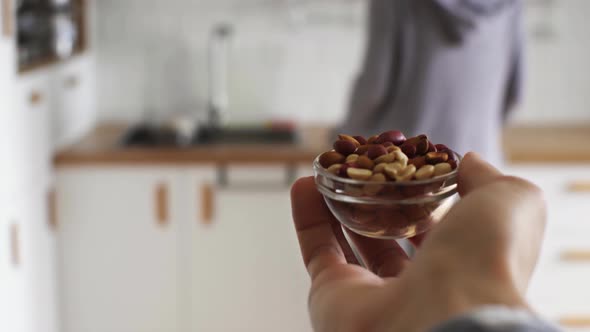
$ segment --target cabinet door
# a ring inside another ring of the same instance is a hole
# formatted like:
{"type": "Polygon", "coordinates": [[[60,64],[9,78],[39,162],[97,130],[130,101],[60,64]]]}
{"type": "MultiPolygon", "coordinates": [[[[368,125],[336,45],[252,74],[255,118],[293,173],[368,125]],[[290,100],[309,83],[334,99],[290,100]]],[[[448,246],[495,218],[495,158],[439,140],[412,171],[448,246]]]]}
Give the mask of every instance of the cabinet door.
{"type": "Polygon", "coordinates": [[[58,192],[57,199],[61,284],[63,332],[168,332],[181,331],[179,319],[179,304],[180,298],[179,277],[178,209],[174,203],[178,200],[176,170],[162,169],[111,168],[102,167],[97,169],[85,168],[63,170],[58,173],[58,192]]]}
{"type": "MultiPolygon", "coordinates": [[[[237,167],[228,170],[228,188],[216,187],[214,194],[214,217],[211,223],[201,223],[198,218],[193,218],[192,245],[193,264],[192,269],[192,331],[298,331],[311,331],[307,310],[307,298],[309,282],[301,260],[290,212],[289,189],[285,183],[284,168],[271,168],[237,167]]],[[[196,197],[202,182],[196,174],[191,181],[198,191],[191,196],[196,197]]]]}
{"type": "Polygon", "coordinates": [[[57,67],[55,73],[54,91],[55,97],[52,113],[51,124],[52,137],[57,147],[71,143],[90,130],[94,122],[96,115],[95,89],[93,69],[93,58],[89,55],[84,55],[72,59],[72,60],[62,64],[57,67]]]}
{"type": "Polygon", "coordinates": [[[52,153],[53,147],[50,132],[50,112],[52,103],[51,82],[52,71],[47,69],[18,78],[17,89],[16,109],[24,118],[25,125],[21,130],[21,138],[16,143],[24,155],[25,162],[22,170],[26,173],[25,178],[29,181],[25,184],[29,188],[38,188],[40,185],[47,186],[50,180],[52,153]]]}

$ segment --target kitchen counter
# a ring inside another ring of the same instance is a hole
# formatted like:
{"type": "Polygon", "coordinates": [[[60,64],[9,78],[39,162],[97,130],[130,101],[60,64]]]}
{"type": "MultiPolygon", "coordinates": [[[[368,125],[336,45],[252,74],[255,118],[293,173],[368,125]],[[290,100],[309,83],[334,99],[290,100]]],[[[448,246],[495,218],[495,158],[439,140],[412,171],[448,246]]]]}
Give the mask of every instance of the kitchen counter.
{"type": "MultiPolygon", "coordinates": [[[[202,163],[225,164],[235,163],[242,164],[310,164],[314,157],[329,147],[318,146],[316,142],[330,142],[329,129],[320,127],[306,127],[302,131],[303,142],[298,145],[218,145],[196,146],[184,148],[137,148],[123,147],[117,144],[128,126],[118,124],[104,124],[99,126],[79,142],[58,152],[53,160],[57,167],[87,165],[112,164],[126,164],[130,165],[147,164],[160,164],[169,165],[202,163]]],[[[508,160],[513,163],[552,162],[568,163],[573,162],[590,162],[590,125],[584,126],[511,127],[506,129],[503,140],[508,160]]]]}
{"type": "Polygon", "coordinates": [[[203,163],[224,164],[310,164],[319,153],[328,148],[324,146],[315,146],[312,142],[327,142],[327,136],[330,132],[326,128],[310,127],[302,129],[303,140],[301,144],[266,144],[249,145],[244,144],[228,145],[207,145],[183,147],[179,148],[171,147],[153,148],[125,147],[118,144],[128,126],[120,124],[102,124],[77,143],[57,152],[54,158],[55,167],[86,165],[120,164],[137,165],[145,164],[170,165],[203,163]]]}

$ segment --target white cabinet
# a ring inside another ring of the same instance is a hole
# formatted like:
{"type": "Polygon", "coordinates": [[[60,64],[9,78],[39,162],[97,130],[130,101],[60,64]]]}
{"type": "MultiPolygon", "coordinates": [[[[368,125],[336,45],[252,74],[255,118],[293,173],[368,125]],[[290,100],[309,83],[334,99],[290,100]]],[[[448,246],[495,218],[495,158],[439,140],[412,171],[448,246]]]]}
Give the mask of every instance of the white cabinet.
{"type": "Polygon", "coordinates": [[[25,162],[23,166],[23,170],[27,176],[25,177],[28,181],[25,185],[29,188],[37,188],[40,186],[48,186],[50,179],[53,147],[50,130],[50,114],[52,103],[52,91],[51,70],[43,70],[20,77],[16,85],[17,92],[16,97],[16,107],[15,112],[19,113],[24,119],[24,126],[20,132],[21,139],[15,143],[24,154],[25,162]]]}
{"type": "Polygon", "coordinates": [[[290,214],[289,187],[285,185],[284,168],[265,169],[240,167],[228,170],[228,187],[217,187],[215,168],[211,166],[177,168],[107,167],[64,169],[58,171],[58,197],[61,306],[62,332],[107,332],[208,331],[311,331],[307,313],[307,296],[309,281],[302,264],[290,214]]]}
{"type": "Polygon", "coordinates": [[[90,55],[86,54],[75,57],[68,61],[57,65],[54,71],[53,93],[55,97],[53,101],[51,123],[52,140],[57,148],[73,142],[92,128],[96,118],[95,84],[93,71],[94,65],[94,58],[90,55]]]}
{"type": "Polygon", "coordinates": [[[98,169],[69,170],[58,173],[58,197],[60,252],[60,275],[62,317],[63,323],[62,332],[160,332],[181,331],[179,306],[183,292],[179,284],[180,273],[179,233],[180,211],[176,201],[180,200],[177,189],[179,184],[178,171],[167,169],[102,168],[98,169]]]}
{"type": "Polygon", "coordinates": [[[548,207],[548,221],[545,235],[545,239],[539,262],[528,291],[528,298],[535,309],[547,317],[558,321],[568,318],[582,318],[580,322],[587,321],[587,325],[578,330],[590,330],[590,306],[587,300],[590,296],[590,291],[587,286],[587,281],[590,277],[590,257],[583,258],[590,250],[588,235],[590,231],[590,204],[590,192],[573,192],[568,189],[573,181],[590,181],[590,165],[554,165],[518,166],[512,166],[507,169],[508,173],[523,177],[537,184],[544,190],[548,207]],[[564,259],[564,254],[570,252],[581,253],[582,259],[564,259]]]}
{"type": "Polygon", "coordinates": [[[290,213],[289,187],[284,183],[284,168],[237,167],[228,171],[228,188],[217,188],[215,192],[215,217],[211,224],[193,223],[192,240],[192,296],[193,300],[192,331],[298,331],[311,331],[307,310],[307,294],[309,287],[309,280],[303,267],[290,213]]]}

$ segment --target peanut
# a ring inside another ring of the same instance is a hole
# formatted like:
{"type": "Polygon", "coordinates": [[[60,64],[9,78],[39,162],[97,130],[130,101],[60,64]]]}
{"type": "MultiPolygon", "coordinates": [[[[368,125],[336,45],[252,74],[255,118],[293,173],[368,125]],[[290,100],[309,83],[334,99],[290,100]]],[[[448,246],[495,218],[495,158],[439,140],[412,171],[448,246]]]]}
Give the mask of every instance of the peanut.
{"type": "Polygon", "coordinates": [[[370,159],[366,156],[359,156],[355,161],[358,167],[361,168],[371,170],[375,167],[375,162],[370,159]]]}
{"type": "MultiPolygon", "coordinates": [[[[379,184],[368,184],[363,187],[365,195],[375,195],[379,193],[383,188],[383,185],[379,184]]],[[[387,179],[384,174],[378,173],[377,174],[373,174],[369,180],[371,182],[382,183],[386,183],[387,179]]]]}
{"type": "Polygon", "coordinates": [[[395,174],[395,180],[399,182],[407,181],[411,180],[416,172],[416,167],[413,165],[407,165],[405,168],[399,171],[395,174]]]}
{"type": "Polygon", "coordinates": [[[449,163],[451,166],[453,170],[457,168],[458,166],[457,161],[453,159],[449,160],[446,162],[449,163]]]}
{"type": "Polygon", "coordinates": [[[394,145],[387,147],[387,152],[389,153],[397,151],[401,151],[401,149],[397,146],[394,145]]]}
{"type": "Polygon", "coordinates": [[[430,141],[428,143],[428,151],[426,152],[436,152],[438,151],[435,145],[430,141]]]}
{"type": "Polygon", "coordinates": [[[388,153],[390,154],[386,154],[379,157],[374,160],[376,164],[383,163],[390,163],[394,161],[395,161],[396,156],[392,153],[388,153]]]}
{"type": "Polygon", "coordinates": [[[401,146],[401,150],[407,157],[411,158],[415,157],[416,153],[416,147],[408,144],[409,145],[403,145],[401,146]]]}
{"type": "Polygon", "coordinates": [[[319,163],[320,163],[322,167],[327,168],[335,164],[343,163],[345,160],[345,156],[335,151],[330,151],[323,153],[319,158],[319,163]]]}
{"type": "Polygon", "coordinates": [[[348,155],[345,159],[345,162],[348,163],[355,162],[359,157],[359,155],[357,154],[352,154],[348,155]]]}
{"type": "Polygon", "coordinates": [[[451,164],[445,162],[443,163],[439,163],[434,166],[434,176],[439,176],[444,175],[451,172],[452,171],[452,167],[451,164]]]}
{"type": "Polygon", "coordinates": [[[430,152],[425,155],[426,162],[430,164],[436,164],[440,163],[445,162],[448,160],[448,154],[444,152],[430,152]]]}
{"type": "Polygon", "coordinates": [[[435,167],[431,165],[425,165],[418,169],[414,175],[417,180],[424,180],[429,179],[434,175],[435,167]]]}
{"type": "Polygon", "coordinates": [[[344,140],[349,141],[355,145],[355,147],[357,147],[361,145],[355,138],[349,135],[342,134],[338,135],[338,136],[340,140],[344,140]]]}
{"type": "Polygon", "coordinates": [[[368,150],[371,145],[361,145],[356,149],[354,153],[358,155],[365,155],[368,151],[368,150]]]}
{"type": "Polygon", "coordinates": [[[404,167],[406,167],[399,163],[389,163],[391,164],[387,164],[384,168],[384,173],[390,177],[391,179],[395,179],[396,176],[400,170],[404,169],[404,167]]]}
{"type": "MultiPolygon", "coordinates": [[[[423,155],[427,153],[429,147],[429,143],[428,139],[426,135],[420,135],[408,139],[401,145],[402,149],[403,152],[407,154],[404,148],[408,149],[408,152],[411,152],[412,148],[407,148],[407,146],[413,146],[415,149],[415,154],[419,155],[423,155]]],[[[409,155],[408,155],[410,157],[414,157],[409,155]]]]}
{"type": "Polygon", "coordinates": [[[379,135],[376,141],[377,144],[382,144],[386,142],[390,142],[394,144],[395,145],[400,145],[406,141],[406,137],[404,135],[401,131],[394,130],[392,131],[388,131],[383,133],[379,135]]]}
{"type": "Polygon", "coordinates": [[[333,145],[334,150],[342,154],[343,155],[347,156],[354,153],[357,148],[353,142],[346,140],[337,140],[333,145]]]}
{"type": "Polygon", "coordinates": [[[387,154],[387,150],[384,146],[380,145],[371,145],[368,147],[367,156],[371,159],[375,159],[383,155],[387,154]]]}
{"type": "Polygon", "coordinates": [[[367,144],[367,140],[362,136],[353,136],[354,139],[362,145],[366,145],[367,144]]]}
{"type": "Polygon", "coordinates": [[[342,166],[342,164],[335,164],[331,166],[327,169],[328,172],[333,174],[338,175],[340,170],[342,166]]]}
{"type": "Polygon", "coordinates": [[[375,142],[378,138],[379,136],[377,135],[376,135],[369,137],[367,140],[367,144],[375,144],[375,142]]]}
{"type": "Polygon", "coordinates": [[[383,173],[385,168],[388,164],[386,163],[379,163],[381,164],[377,164],[373,169],[373,173],[383,173]]]}
{"type": "Polygon", "coordinates": [[[347,170],[347,175],[351,178],[357,180],[367,180],[371,178],[373,174],[374,173],[370,170],[358,168],[349,167],[347,170]]]}
{"type": "Polygon", "coordinates": [[[408,157],[402,152],[400,151],[396,151],[392,153],[395,155],[395,160],[401,163],[402,165],[406,166],[408,163],[408,157]]]}
{"type": "Polygon", "coordinates": [[[423,166],[426,165],[426,157],[422,156],[421,156],[410,159],[408,162],[408,164],[412,164],[413,165],[418,169],[419,169],[423,166]]]}
{"type": "Polygon", "coordinates": [[[437,150],[438,151],[445,150],[449,150],[449,149],[446,145],[442,144],[436,144],[435,147],[437,150]]]}

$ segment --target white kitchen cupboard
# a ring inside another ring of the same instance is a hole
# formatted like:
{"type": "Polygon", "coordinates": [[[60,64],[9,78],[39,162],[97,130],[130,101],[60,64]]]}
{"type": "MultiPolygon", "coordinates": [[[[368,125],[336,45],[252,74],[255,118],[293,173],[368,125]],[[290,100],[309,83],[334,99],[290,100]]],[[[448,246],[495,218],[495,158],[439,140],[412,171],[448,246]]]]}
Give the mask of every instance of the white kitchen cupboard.
{"type": "Polygon", "coordinates": [[[24,123],[21,134],[22,137],[17,144],[24,155],[25,162],[22,168],[26,175],[26,182],[25,186],[30,189],[48,185],[51,177],[51,169],[53,146],[52,145],[50,129],[50,115],[53,97],[52,88],[52,71],[48,69],[30,73],[19,77],[15,84],[17,93],[15,95],[16,111],[23,117],[24,123]]]}
{"type": "MultiPolygon", "coordinates": [[[[241,166],[229,168],[227,186],[215,188],[215,215],[211,223],[192,222],[191,242],[193,258],[191,292],[193,300],[192,313],[192,331],[209,331],[213,332],[230,331],[291,331],[296,332],[311,331],[307,310],[307,295],[309,287],[309,280],[302,263],[291,217],[289,194],[289,185],[285,183],[285,167],[251,167],[241,166]]],[[[191,183],[199,183],[199,175],[193,173],[191,183]]],[[[199,188],[198,184],[194,188],[192,196],[197,197],[199,188]]]]}
{"type": "Polygon", "coordinates": [[[73,142],[78,139],[92,128],[96,120],[96,112],[94,62],[94,58],[91,54],[86,53],[77,56],[65,62],[55,65],[53,78],[52,91],[54,97],[52,101],[52,108],[50,125],[51,127],[51,137],[54,147],[62,147],[73,142]]]}
{"type": "Polygon", "coordinates": [[[590,296],[590,290],[587,286],[587,281],[590,277],[590,244],[587,239],[590,232],[590,204],[590,192],[574,192],[569,189],[574,181],[590,182],[590,165],[560,165],[554,164],[529,166],[525,165],[510,166],[505,172],[523,177],[537,184],[544,190],[548,207],[548,221],[545,234],[545,240],[537,268],[531,281],[527,297],[535,309],[548,318],[562,323],[575,322],[579,328],[565,327],[574,331],[590,331],[590,305],[587,300],[590,296]],[[571,259],[563,258],[572,253],[581,253],[581,259],[571,259]]]}
{"type": "Polygon", "coordinates": [[[58,170],[57,189],[62,332],[89,331],[121,332],[166,331],[310,331],[306,305],[309,281],[302,264],[290,214],[289,186],[284,184],[284,168],[265,169],[236,167],[228,170],[228,187],[218,187],[214,166],[173,168],[96,166],[79,168],[66,168],[58,170]],[[159,222],[160,188],[165,185],[167,217],[165,222],[159,222]]]}
{"type": "Polygon", "coordinates": [[[182,181],[177,170],[160,168],[86,168],[60,171],[57,177],[58,184],[57,201],[60,262],[59,263],[60,275],[62,332],[157,332],[182,331],[180,306],[184,295],[180,286],[181,259],[179,235],[182,210],[176,202],[180,200],[178,188],[182,181]]]}

